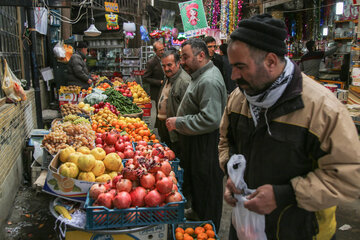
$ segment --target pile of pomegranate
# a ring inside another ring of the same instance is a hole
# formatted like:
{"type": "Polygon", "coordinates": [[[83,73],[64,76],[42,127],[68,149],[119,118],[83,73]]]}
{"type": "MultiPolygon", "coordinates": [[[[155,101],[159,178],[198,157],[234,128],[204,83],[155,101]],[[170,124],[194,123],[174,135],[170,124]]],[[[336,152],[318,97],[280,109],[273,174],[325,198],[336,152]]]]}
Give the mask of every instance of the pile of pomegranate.
{"type": "Polygon", "coordinates": [[[127,161],[124,168],[121,173],[112,180],[104,184],[99,183],[95,184],[90,188],[89,193],[90,198],[94,200],[93,206],[103,206],[110,209],[113,208],[121,209],[133,207],[150,207],[163,206],[168,203],[174,202],[178,202],[182,200],[182,195],[178,192],[177,181],[175,174],[172,170],[170,163],[166,160],[161,160],[156,156],[150,156],[149,158],[141,156],[139,156],[127,161]]]}
{"type": "Polygon", "coordinates": [[[98,133],[97,132],[95,141],[96,147],[104,148],[103,149],[105,150],[106,154],[113,153],[113,152],[118,154],[121,158],[122,159],[129,159],[134,157],[135,155],[133,148],[132,143],[131,143],[128,135],[122,135],[118,132],[114,130],[110,131],[112,132],[104,133],[98,133]]]}

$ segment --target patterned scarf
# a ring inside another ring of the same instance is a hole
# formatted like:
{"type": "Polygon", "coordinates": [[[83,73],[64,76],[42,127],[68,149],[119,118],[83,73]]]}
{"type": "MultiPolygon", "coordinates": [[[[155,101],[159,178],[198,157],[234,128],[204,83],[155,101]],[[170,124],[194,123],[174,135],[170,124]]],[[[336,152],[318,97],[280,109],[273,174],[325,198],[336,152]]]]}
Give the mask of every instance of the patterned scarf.
{"type": "MultiPolygon", "coordinates": [[[[250,104],[250,109],[254,122],[255,126],[257,126],[259,119],[261,110],[266,108],[265,117],[266,121],[268,125],[266,113],[269,108],[274,105],[277,101],[282,95],[293,76],[294,70],[294,65],[289,58],[285,57],[286,63],[284,70],[281,74],[269,88],[262,93],[254,96],[249,96],[244,92],[247,99],[250,104]]],[[[271,136],[270,130],[268,126],[268,130],[271,136]]]]}

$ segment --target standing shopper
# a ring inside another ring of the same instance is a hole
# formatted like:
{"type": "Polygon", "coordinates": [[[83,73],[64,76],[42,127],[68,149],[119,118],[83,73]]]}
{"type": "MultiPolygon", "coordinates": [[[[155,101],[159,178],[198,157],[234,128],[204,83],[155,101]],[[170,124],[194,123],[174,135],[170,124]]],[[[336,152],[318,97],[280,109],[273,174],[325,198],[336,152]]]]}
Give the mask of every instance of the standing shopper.
{"type": "Polygon", "coordinates": [[[232,68],[229,62],[227,52],[228,44],[224,43],[225,44],[220,45],[220,54],[222,58],[223,64],[223,75],[227,91],[228,95],[229,94],[236,88],[236,84],[235,81],[231,80],[231,76],[232,68]]]}
{"type": "Polygon", "coordinates": [[[74,85],[79,86],[86,89],[89,87],[92,82],[92,80],[87,68],[85,60],[86,58],[87,50],[87,46],[86,42],[76,42],[75,45],[75,52],[72,56],[68,64],[68,85],[74,85]]]}
{"type": "MultiPolygon", "coordinates": [[[[346,109],[331,92],[302,73],[295,63],[284,57],[286,50],[284,40],[287,35],[286,27],[283,21],[273,19],[271,15],[263,14],[241,21],[238,28],[232,33],[228,51],[229,61],[232,66],[232,79],[236,81],[239,87],[230,96],[221,122],[219,150],[221,168],[226,172],[228,159],[234,154],[243,154],[247,161],[244,179],[250,189],[256,189],[256,192],[248,196],[248,200],[244,205],[248,210],[265,215],[265,230],[268,239],[302,240],[313,239],[326,240],[335,239],[336,225],[335,214],[336,206],[342,200],[351,200],[359,197],[360,181],[360,145],[354,124],[346,109]]],[[[224,198],[233,207],[236,202],[232,194],[241,190],[235,188],[232,181],[228,178],[224,198]]],[[[232,226],[229,239],[237,239],[235,231],[232,226]]]]}
{"type": "Polygon", "coordinates": [[[210,60],[212,60],[214,64],[220,71],[224,79],[223,64],[223,60],[221,56],[214,51],[217,49],[216,41],[213,37],[209,36],[208,36],[204,38],[204,40],[207,46],[209,52],[210,60]]]}
{"type": "Polygon", "coordinates": [[[177,155],[179,154],[178,139],[178,135],[176,131],[169,132],[166,126],[166,119],[172,117],[176,116],[177,111],[181,101],[192,78],[184,71],[180,65],[180,58],[179,54],[176,50],[166,51],[162,58],[162,66],[166,76],[163,86],[160,91],[160,95],[158,107],[158,111],[156,123],[156,127],[158,128],[158,132],[161,138],[161,141],[166,143],[177,155]]]}
{"type": "Polygon", "coordinates": [[[143,76],[143,80],[145,84],[146,83],[150,85],[150,93],[151,99],[155,101],[157,107],[158,103],[158,97],[160,89],[163,83],[164,77],[164,73],[161,64],[161,57],[164,53],[164,46],[160,41],[156,41],[153,45],[153,49],[156,55],[147,62],[145,72],[143,76]]]}
{"type": "Polygon", "coordinates": [[[182,50],[181,63],[183,67],[191,76],[191,81],[177,112],[177,117],[168,118],[166,122],[169,131],[176,130],[179,134],[179,139],[181,155],[181,164],[184,169],[184,181],[183,188],[185,197],[191,195],[191,200],[192,209],[201,220],[212,220],[215,224],[216,228],[219,229],[222,209],[223,179],[223,174],[220,168],[218,160],[218,152],[217,148],[219,137],[219,126],[221,118],[226,102],[227,96],[225,84],[218,68],[210,61],[208,52],[205,42],[199,39],[191,39],[182,44],[182,50]]]}

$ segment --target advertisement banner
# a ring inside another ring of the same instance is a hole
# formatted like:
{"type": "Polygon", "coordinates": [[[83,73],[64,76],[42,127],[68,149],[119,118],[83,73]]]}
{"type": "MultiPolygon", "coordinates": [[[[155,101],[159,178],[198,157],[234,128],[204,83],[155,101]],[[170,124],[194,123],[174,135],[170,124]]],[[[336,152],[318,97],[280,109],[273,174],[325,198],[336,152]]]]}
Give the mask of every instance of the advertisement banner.
{"type": "Polygon", "coordinates": [[[206,31],[208,27],[205,13],[202,0],[193,0],[191,1],[190,1],[179,3],[180,12],[186,37],[192,37],[206,34],[206,31]]]}

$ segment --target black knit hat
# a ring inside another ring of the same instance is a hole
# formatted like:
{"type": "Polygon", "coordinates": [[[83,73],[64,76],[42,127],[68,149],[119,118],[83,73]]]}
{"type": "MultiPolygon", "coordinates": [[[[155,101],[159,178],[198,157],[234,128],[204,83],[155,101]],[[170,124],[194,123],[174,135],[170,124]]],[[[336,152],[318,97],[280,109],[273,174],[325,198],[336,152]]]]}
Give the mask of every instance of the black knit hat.
{"type": "Polygon", "coordinates": [[[250,45],[268,52],[272,52],[278,55],[282,56],[287,53],[287,49],[286,45],[284,41],[286,39],[287,35],[286,25],[283,21],[272,18],[272,16],[268,14],[263,14],[254,16],[249,19],[245,19],[239,22],[237,30],[234,30],[230,36],[232,40],[238,40],[246,43],[250,45]]]}

